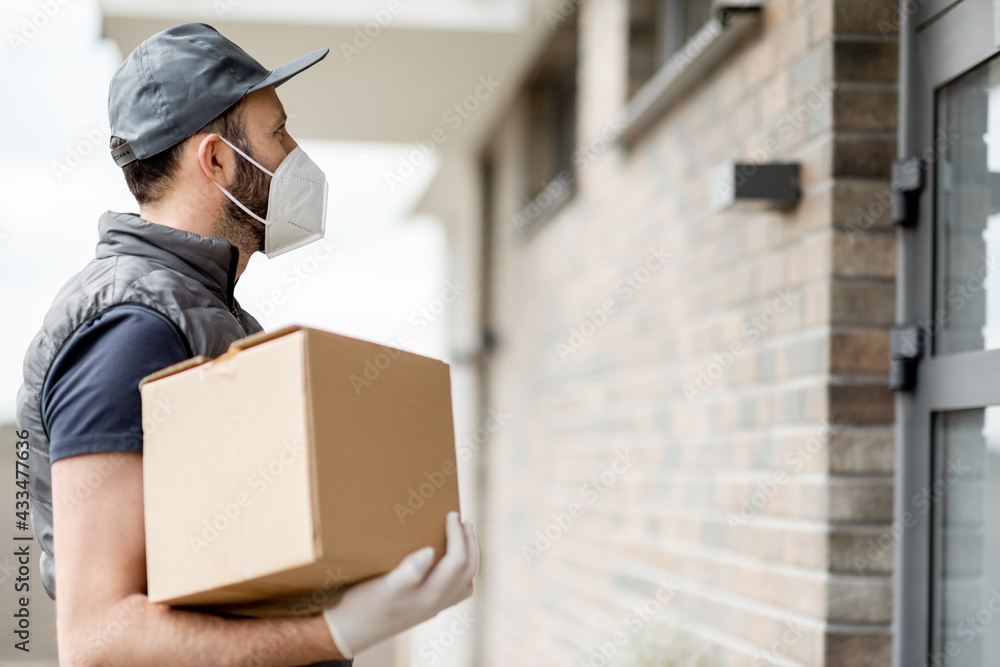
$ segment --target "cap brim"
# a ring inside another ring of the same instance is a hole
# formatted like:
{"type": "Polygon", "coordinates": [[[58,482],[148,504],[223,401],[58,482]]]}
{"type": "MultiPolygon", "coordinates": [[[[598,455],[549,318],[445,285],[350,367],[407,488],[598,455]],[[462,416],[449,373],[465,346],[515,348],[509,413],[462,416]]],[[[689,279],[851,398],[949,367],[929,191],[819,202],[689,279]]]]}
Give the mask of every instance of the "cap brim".
{"type": "Polygon", "coordinates": [[[250,88],[247,92],[250,93],[271,86],[276,86],[280,85],[299,73],[307,69],[327,56],[329,52],[328,47],[299,58],[291,62],[276,68],[263,80],[250,88]]]}

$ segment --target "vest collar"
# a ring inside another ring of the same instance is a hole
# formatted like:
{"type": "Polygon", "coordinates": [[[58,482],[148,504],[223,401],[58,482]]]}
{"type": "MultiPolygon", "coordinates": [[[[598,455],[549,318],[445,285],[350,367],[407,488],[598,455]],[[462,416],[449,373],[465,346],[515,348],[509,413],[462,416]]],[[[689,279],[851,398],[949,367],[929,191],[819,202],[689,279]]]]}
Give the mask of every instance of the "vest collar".
{"type": "Polygon", "coordinates": [[[221,238],[206,237],[143,220],[137,214],[108,211],[101,215],[98,225],[99,237],[96,253],[98,259],[119,255],[136,256],[150,260],[198,281],[222,299],[230,308],[233,301],[233,290],[239,250],[231,243],[221,238]]]}

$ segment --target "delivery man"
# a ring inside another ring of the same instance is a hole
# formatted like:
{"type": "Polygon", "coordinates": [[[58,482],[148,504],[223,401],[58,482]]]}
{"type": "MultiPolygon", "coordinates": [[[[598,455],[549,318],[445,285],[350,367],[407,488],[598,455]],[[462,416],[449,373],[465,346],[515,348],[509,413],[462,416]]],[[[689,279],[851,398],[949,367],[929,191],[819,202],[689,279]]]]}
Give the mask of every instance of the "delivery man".
{"type": "Polygon", "coordinates": [[[261,666],[350,665],[354,654],[417,624],[471,595],[480,557],[474,527],[451,512],[446,520],[447,552],[434,568],[431,546],[408,555],[393,571],[351,587],[338,603],[313,616],[281,619],[232,618],[171,608],[147,601],[142,480],[142,418],[138,383],[145,375],[195,355],[218,356],[235,340],[262,329],[234,298],[233,287],[256,250],[273,257],[324,236],[327,187],[325,176],[289,135],[276,87],[326,57],[327,48],[270,71],[208,25],[186,24],[161,32],[141,44],[115,73],[108,91],[112,154],[139,206],[140,214],[106,212],[100,219],[96,256],[59,291],[27,353],[17,407],[19,433],[28,439],[31,517],[41,550],[40,579],[56,602],[58,649],[62,666],[97,667],[257,665],[261,666]]]}

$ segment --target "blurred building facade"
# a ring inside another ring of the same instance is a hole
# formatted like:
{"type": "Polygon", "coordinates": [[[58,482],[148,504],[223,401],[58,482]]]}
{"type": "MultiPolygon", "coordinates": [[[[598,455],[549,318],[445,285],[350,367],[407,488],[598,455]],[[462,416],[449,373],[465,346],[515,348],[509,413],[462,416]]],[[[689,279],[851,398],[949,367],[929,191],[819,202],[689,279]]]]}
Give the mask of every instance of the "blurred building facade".
{"type": "MultiPolygon", "coordinates": [[[[482,214],[465,222],[471,231],[460,252],[483,258],[481,420],[501,410],[506,420],[482,449],[482,528],[486,558],[478,608],[481,665],[680,665],[689,637],[705,664],[888,665],[891,659],[892,545],[872,554],[871,545],[893,518],[893,394],[887,385],[889,330],[894,321],[895,239],[888,213],[890,164],[896,156],[897,43],[883,25],[894,16],[892,3],[867,0],[771,0],[759,7],[743,3],[726,12],[708,2],[597,0],[558,6],[547,15],[552,29],[477,157],[482,214]],[[719,208],[718,168],[728,162],[746,163],[736,174],[750,179],[768,163],[799,163],[802,198],[786,208],[751,203],[719,208]],[[862,230],[857,214],[878,205],[862,230]]],[[[427,201],[449,196],[432,188],[427,201]]]]}
{"type": "Polygon", "coordinates": [[[990,596],[1000,585],[993,563],[1000,530],[990,512],[1000,481],[997,470],[1000,354],[999,218],[1000,98],[994,7],[984,0],[929,0],[897,6],[888,0],[778,0],[711,3],[704,0],[451,0],[438,6],[388,2],[339,3],[226,1],[211,11],[193,1],[134,3],[106,0],[106,31],[127,51],[148,35],[181,20],[206,20],[271,64],[324,45],[334,52],[319,84],[281,91],[303,138],[404,142],[398,170],[386,174],[388,187],[433,156],[438,170],[415,211],[437,215],[448,227],[452,277],[467,288],[451,307],[454,398],[464,512],[476,519],[485,555],[475,597],[396,641],[393,665],[674,665],[695,654],[703,665],[989,665],[1000,655],[990,596]],[[798,196],[789,201],[787,166],[798,169],[798,196]],[[746,188],[773,190],[771,199],[743,201],[746,188]]]}

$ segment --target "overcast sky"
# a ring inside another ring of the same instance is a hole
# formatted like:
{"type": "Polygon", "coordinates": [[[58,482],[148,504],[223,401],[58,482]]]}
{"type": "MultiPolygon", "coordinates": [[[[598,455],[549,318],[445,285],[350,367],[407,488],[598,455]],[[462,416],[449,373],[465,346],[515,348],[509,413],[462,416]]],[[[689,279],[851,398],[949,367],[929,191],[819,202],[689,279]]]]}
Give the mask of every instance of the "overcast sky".
{"type": "MultiPolygon", "coordinates": [[[[0,71],[5,72],[7,91],[0,106],[0,314],[0,423],[12,420],[24,353],[57,289],[93,257],[98,216],[106,210],[133,211],[137,208],[107,150],[107,82],[123,58],[115,44],[100,40],[100,18],[96,0],[51,0],[60,9],[37,30],[31,21],[42,5],[38,0],[0,0],[0,71]]],[[[394,167],[404,146],[315,142],[295,135],[293,108],[289,130],[326,173],[331,186],[326,242],[337,250],[327,260],[316,243],[272,260],[256,254],[237,287],[237,299],[270,330],[293,322],[392,344],[402,332],[412,334],[411,350],[439,358],[447,357],[443,322],[438,320],[425,331],[412,323],[419,309],[439,295],[445,283],[443,230],[436,220],[406,216],[427,182],[428,172],[410,178],[391,195],[384,184],[384,172],[394,167]],[[272,308],[267,298],[277,286],[286,302],[272,308]]]]}

